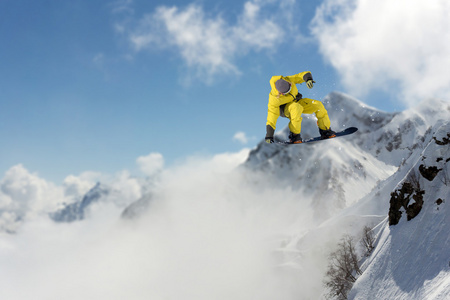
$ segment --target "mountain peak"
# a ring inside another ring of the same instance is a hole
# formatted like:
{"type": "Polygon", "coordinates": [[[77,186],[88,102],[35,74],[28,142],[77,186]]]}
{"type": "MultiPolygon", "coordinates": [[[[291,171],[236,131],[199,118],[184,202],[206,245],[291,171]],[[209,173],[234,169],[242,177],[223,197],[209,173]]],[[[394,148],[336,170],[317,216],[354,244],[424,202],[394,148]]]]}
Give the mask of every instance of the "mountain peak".
{"type": "MultiPolygon", "coordinates": [[[[369,106],[354,98],[343,93],[333,92],[325,97],[323,101],[328,111],[334,131],[354,126],[359,128],[358,132],[350,136],[328,141],[324,141],[313,144],[293,145],[270,145],[262,141],[250,154],[243,166],[247,169],[264,174],[267,182],[278,182],[314,195],[317,210],[332,210],[341,209],[360,199],[374,187],[377,181],[383,180],[391,175],[411,156],[418,156],[431,138],[432,134],[443,121],[450,119],[450,111],[448,103],[432,99],[433,108],[423,104],[403,112],[384,112],[369,106]]],[[[305,115],[302,124],[302,137],[317,135],[317,126],[313,115],[305,115]]],[[[287,127],[278,131],[276,138],[281,139],[286,138],[289,131],[287,127]]]]}
{"type": "Polygon", "coordinates": [[[93,203],[97,202],[101,198],[109,194],[110,190],[111,189],[99,182],[85,194],[80,202],[70,203],[60,210],[51,214],[50,215],[53,220],[59,222],[71,222],[84,219],[86,209],[93,203]]]}

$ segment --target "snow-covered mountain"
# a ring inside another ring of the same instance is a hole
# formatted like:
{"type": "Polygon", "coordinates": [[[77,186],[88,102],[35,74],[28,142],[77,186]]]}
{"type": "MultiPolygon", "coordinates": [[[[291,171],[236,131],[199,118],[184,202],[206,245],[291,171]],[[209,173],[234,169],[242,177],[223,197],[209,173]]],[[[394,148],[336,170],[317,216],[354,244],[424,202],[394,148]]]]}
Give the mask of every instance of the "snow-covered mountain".
{"type": "MultiPolygon", "coordinates": [[[[284,251],[287,260],[296,261],[298,267],[314,264],[318,268],[319,277],[325,275],[327,264],[323,260],[331,251],[323,247],[334,247],[344,233],[358,237],[364,225],[381,228],[376,251],[364,264],[365,272],[350,294],[353,299],[443,299],[450,295],[449,242],[449,229],[450,211],[445,207],[450,195],[449,180],[449,169],[450,105],[446,102],[430,99],[416,107],[400,113],[386,113],[372,108],[344,94],[332,93],[324,100],[335,130],[352,126],[359,127],[359,131],[351,136],[309,145],[279,146],[267,145],[262,142],[253,150],[244,166],[248,169],[266,174],[263,180],[276,185],[287,185],[298,190],[299,199],[310,199],[318,224],[317,228],[291,237],[284,251]],[[388,216],[402,216],[400,224],[389,226],[388,216]],[[405,184],[411,180],[420,187],[420,192],[406,188],[405,184]],[[407,222],[405,212],[410,219],[417,216],[412,223],[407,222]]],[[[303,128],[314,128],[315,122],[304,118],[303,128]]],[[[287,139],[287,127],[278,135],[280,139],[287,139]]],[[[318,135],[309,131],[306,135],[318,135]]]]}
{"type": "MultiPolygon", "coordinates": [[[[341,93],[332,93],[323,100],[329,112],[333,129],[338,130],[348,127],[355,126],[359,128],[358,132],[351,136],[309,145],[281,146],[267,145],[261,142],[251,153],[245,167],[249,169],[266,173],[269,181],[277,180],[280,184],[289,185],[306,195],[313,195],[313,205],[317,207],[317,214],[324,220],[339,210],[354,203],[370,191],[375,186],[377,182],[386,178],[394,173],[403,161],[415,153],[415,149],[420,149],[435,123],[437,118],[444,119],[448,118],[448,111],[441,111],[441,103],[430,103],[431,107],[435,107],[436,111],[428,110],[422,113],[419,108],[400,113],[386,113],[367,106],[355,99],[341,93]]],[[[318,132],[314,117],[304,118],[302,133],[304,137],[316,136],[318,132]]],[[[288,129],[284,128],[277,136],[281,140],[287,138],[288,129]]]]}
{"type": "Polygon", "coordinates": [[[72,222],[77,220],[81,220],[85,218],[87,208],[102,198],[110,193],[110,188],[100,183],[98,183],[86,193],[81,200],[70,204],[65,205],[62,209],[50,214],[52,219],[57,222],[72,222]]]}
{"type": "MultiPolygon", "coordinates": [[[[390,195],[389,217],[379,225],[376,246],[372,254],[363,265],[364,272],[356,282],[349,295],[349,299],[448,299],[450,295],[450,211],[448,204],[450,193],[450,146],[450,121],[446,123],[437,129],[420,155],[412,164],[411,168],[394,175],[386,181],[399,182],[390,195]]],[[[377,191],[383,200],[388,198],[385,188],[383,192],[377,191]]],[[[365,200],[377,201],[377,197],[372,195],[365,200]]]]}

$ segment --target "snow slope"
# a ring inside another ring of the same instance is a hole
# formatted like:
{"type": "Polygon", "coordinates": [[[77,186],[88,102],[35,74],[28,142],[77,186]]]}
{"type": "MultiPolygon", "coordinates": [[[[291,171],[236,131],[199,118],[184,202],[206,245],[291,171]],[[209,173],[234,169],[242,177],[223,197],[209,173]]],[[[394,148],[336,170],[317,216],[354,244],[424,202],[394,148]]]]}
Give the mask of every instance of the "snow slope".
{"type": "MultiPolygon", "coordinates": [[[[356,283],[348,299],[448,299],[450,295],[450,214],[449,204],[450,188],[450,164],[447,163],[450,159],[450,123],[446,123],[437,130],[430,142],[408,173],[413,174],[423,192],[423,206],[418,215],[408,222],[403,208],[399,224],[389,226],[387,221],[383,222],[375,250],[363,267],[365,271],[356,283]],[[439,170],[435,177],[427,176],[425,170],[435,167],[439,170]]],[[[404,183],[411,179],[411,175],[402,180],[396,190],[404,183]]]]}
{"type": "MultiPolygon", "coordinates": [[[[442,140],[450,130],[447,122],[450,118],[450,106],[445,102],[437,100],[427,100],[416,107],[400,113],[388,114],[366,106],[355,99],[339,93],[332,93],[325,100],[334,128],[357,126],[360,130],[351,137],[322,142],[310,147],[303,145],[278,149],[262,144],[252,152],[246,164],[251,170],[259,170],[269,175],[264,179],[296,187],[302,200],[309,197],[318,219],[317,226],[304,232],[287,237],[286,246],[284,250],[286,260],[300,268],[308,265],[316,268],[317,285],[311,288],[320,289],[320,277],[325,274],[327,266],[326,258],[344,233],[359,238],[364,225],[383,227],[384,236],[380,238],[380,245],[384,245],[385,252],[376,249],[378,260],[366,263],[367,271],[356,284],[351,296],[357,299],[426,299],[443,299],[450,296],[448,284],[448,254],[449,210],[436,207],[436,199],[449,199],[450,188],[437,179],[432,184],[423,179],[426,199],[423,210],[419,213],[420,219],[414,221],[417,225],[402,220],[401,229],[392,229],[395,235],[388,234],[390,227],[386,223],[391,195],[413,170],[417,171],[422,162],[440,161],[439,169],[449,168],[443,151],[448,150],[448,145],[439,146],[434,140],[442,140]],[[401,258],[416,257],[423,263],[412,260],[413,270],[399,268],[406,261],[401,258]],[[432,286],[440,286],[442,293],[429,294],[432,286]],[[431,256],[432,263],[420,254],[434,252],[438,254],[431,256]],[[379,260],[391,262],[389,268],[380,266],[379,260]],[[421,278],[409,275],[412,271],[422,274],[421,278]],[[395,282],[400,277],[406,278],[400,286],[395,282]],[[421,224],[421,219],[430,221],[426,224],[421,224]],[[407,287],[403,294],[397,291],[407,287]],[[410,238],[419,231],[420,235],[410,238]],[[425,275],[423,268],[430,271],[425,275]],[[427,288],[423,287],[425,280],[427,288]]],[[[319,295],[311,294],[310,299],[316,299],[319,295]]],[[[281,138],[286,138],[286,128],[281,138]]]]}

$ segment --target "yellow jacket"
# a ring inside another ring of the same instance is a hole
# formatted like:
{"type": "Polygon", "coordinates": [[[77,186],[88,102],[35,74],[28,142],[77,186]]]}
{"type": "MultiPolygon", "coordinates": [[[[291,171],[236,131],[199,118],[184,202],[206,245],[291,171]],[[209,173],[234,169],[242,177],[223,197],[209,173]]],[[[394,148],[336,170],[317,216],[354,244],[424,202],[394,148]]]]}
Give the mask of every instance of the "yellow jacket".
{"type": "Polygon", "coordinates": [[[294,101],[298,91],[296,84],[300,84],[312,78],[311,71],[306,71],[290,76],[273,76],[270,81],[271,91],[269,95],[268,110],[267,121],[266,125],[269,125],[275,130],[278,117],[280,116],[280,106],[294,101]],[[280,95],[275,86],[275,82],[280,79],[283,79],[290,82],[292,86],[290,92],[284,95],[280,95]]]}

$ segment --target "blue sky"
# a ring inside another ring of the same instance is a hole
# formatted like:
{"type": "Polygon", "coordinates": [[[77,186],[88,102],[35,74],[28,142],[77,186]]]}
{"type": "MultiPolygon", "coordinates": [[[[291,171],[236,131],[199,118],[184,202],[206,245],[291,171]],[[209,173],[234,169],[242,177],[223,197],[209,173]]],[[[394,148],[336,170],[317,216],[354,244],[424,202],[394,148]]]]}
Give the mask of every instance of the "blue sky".
{"type": "MultiPolygon", "coordinates": [[[[450,6],[446,0],[416,1],[346,1],[260,0],[238,1],[151,1],[137,0],[109,1],[87,0],[62,1],[2,0],[0,4],[0,131],[0,174],[18,164],[55,182],[60,182],[68,175],[91,171],[111,173],[125,169],[138,173],[137,159],[150,154],[168,165],[175,164],[192,155],[207,156],[252,147],[264,137],[270,77],[274,75],[290,75],[307,70],[312,72],[317,85],[310,91],[303,85],[298,87],[305,96],[319,100],[334,90],[348,93],[370,105],[386,111],[400,111],[431,96],[449,100],[450,6]]],[[[279,127],[288,124],[280,120],[279,127]]]]}

